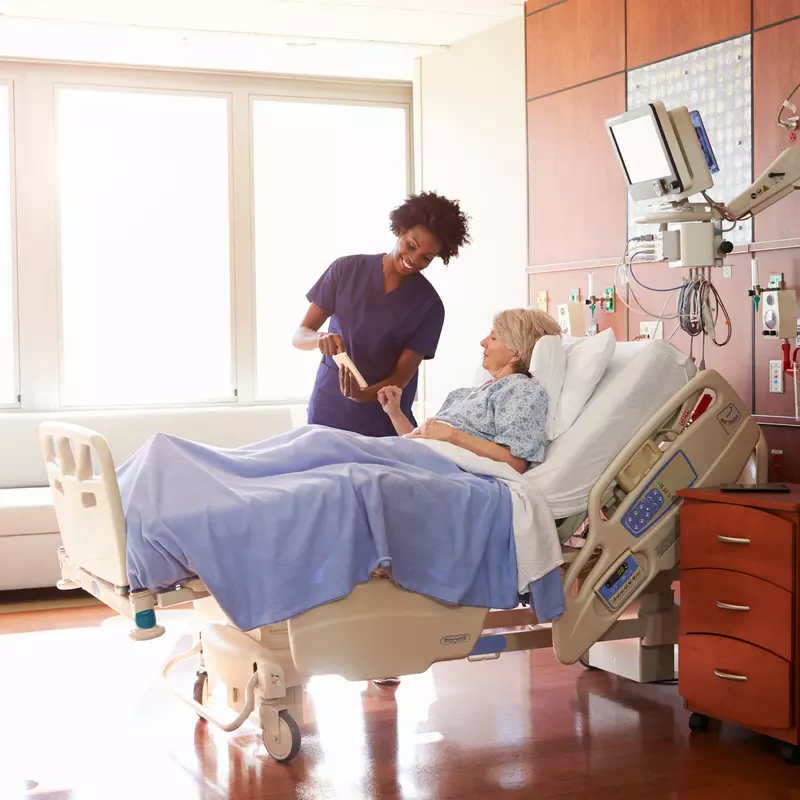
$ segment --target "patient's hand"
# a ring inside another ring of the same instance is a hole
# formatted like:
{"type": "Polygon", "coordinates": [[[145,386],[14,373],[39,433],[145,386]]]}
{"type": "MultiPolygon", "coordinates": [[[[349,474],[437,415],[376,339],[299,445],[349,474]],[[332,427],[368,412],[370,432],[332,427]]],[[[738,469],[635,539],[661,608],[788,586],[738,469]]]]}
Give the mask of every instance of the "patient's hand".
{"type": "Polygon", "coordinates": [[[407,438],[422,438],[450,442],[454,442],[458,433],[457,429],[450,425],[435,419],[430,419],[409,434],[407,438]]]}
{"type": "Polygon", "coordinates": [[[400,406],[402,395],[402,390],[395,386],[385,386],[379,390],[377,396],[381,406],[385,413],[390,416],[400,411],[400,406]]]}

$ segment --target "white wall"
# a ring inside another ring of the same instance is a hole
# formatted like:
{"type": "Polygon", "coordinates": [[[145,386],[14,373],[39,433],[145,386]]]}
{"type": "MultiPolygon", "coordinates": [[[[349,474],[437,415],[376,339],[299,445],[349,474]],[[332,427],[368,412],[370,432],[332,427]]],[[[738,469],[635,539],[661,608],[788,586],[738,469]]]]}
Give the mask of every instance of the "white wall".
{"type": "Polygon", "coordinates": [[[436,360],[425,364],[426,414],[432,415],[449,389],[471,384],[480,358],[479,341],[490,328],[492,314],[504,308],[527,305],[527,222],[526,113],[524,41],[524,20],[522,16],[418,60],[414,84],[417,188],[436,191],[459,200],[471,220],[472,244],[446,268],[439,262],[426,273],[442,296],[446,309],[446,320],[436,360]]]}

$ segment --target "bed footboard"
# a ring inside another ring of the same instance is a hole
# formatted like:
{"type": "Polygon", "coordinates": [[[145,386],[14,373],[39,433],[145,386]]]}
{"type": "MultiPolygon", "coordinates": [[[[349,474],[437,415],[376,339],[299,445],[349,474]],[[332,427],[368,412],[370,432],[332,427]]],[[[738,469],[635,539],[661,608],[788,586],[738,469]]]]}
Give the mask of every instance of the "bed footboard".
{"type": "Polygon", "coordinates": [[[114,464],[108,444],[102,436],[86,428],[64,423],[45,423],[40,426],[40,439],[63,545],[71,561],[101,580],[118,587],[126,587],[128,583],[126,564],[126,529],[114,464]]]}

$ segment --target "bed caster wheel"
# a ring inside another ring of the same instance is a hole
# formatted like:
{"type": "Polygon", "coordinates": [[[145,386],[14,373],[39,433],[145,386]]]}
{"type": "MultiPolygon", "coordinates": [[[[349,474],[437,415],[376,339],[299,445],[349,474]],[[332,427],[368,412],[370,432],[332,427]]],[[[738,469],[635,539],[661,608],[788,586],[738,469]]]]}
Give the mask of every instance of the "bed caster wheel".
{"type": "Polygon", "coordinates": [[[277,762],[286,763],[295,758],[299,752],[301,744],[301,733],[296,722],[287,709],[279,711],[279,719],[280,733],[279,740],[275,741],[266,729],[262,730],[262,741],[269,755],[277,762]]]}
{"type": "Polygon", "coordinates": [[[206,671],[198,671],[194,682],[192,696],[193,700],[200,705],[205,705],[208,698],[208,675],[206,671]]]}
{"type": "Polygon", "coordinates": [[[789,744],[784,744],[781,749],[781,756],[787,764],[795,766],[796,765],[800,765],[800,746],[797,746],[789,744]]]}
{"type": "Polygon", "coordinates": [[[579,658],[579,663],[583,665],[586,669],[593,670],[599,669],[591,664],[588,659],[588,654],[585,654],[579,658]]]}
{"type": "Polygon", "coordinates": [[[703,733],[707,731],[709,727],[709,717],[695,712],[691,714],[689,721],[689,727],[692,732],[699,733],[703,733]]]}

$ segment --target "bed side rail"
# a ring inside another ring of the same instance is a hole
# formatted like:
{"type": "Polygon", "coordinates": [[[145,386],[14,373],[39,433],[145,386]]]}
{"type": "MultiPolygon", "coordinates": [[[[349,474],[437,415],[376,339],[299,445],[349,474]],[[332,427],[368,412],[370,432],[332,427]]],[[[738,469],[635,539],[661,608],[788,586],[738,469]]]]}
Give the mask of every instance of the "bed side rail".
{"type": "Polygon", "coordinates": [[[603,635],[660,572],[672,569],[679,561],[679,499],[675,493],[682,488],[732,482],[739,478],[760,441],[760,430],[736,393],[716,371],[704,369],[643,425],[595,484],[589,496],[589,531],[586,544],[568,569],[564,584],[566,612],[553,626],[554,649],[559,660],[573,664],[603,635]],[[585,577],[580,577],[594,555],[597,559],[585,577]]]}
{"type": "Polygon", "coordinates": [[[66,423],[45,422],[40,427],[40,441],[45,461],[57,519],[65,551],[72,562],[103,581],[117,587],[126,587],[128,583],[126,564],[126,528],[113,459],[107,442],[103,436],[86,428],[66,423]]]}

